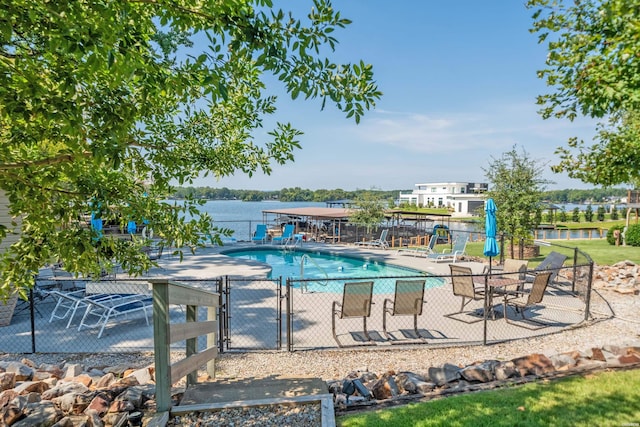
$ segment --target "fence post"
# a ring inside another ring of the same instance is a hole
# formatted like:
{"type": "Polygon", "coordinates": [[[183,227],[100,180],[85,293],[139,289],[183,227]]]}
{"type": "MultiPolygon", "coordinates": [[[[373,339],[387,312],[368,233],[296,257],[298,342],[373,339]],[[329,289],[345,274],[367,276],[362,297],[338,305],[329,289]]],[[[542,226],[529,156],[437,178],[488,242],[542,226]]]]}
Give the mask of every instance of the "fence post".
{"type": "Polygon", "coordinates": [[[292,315],[292,288],[290,279],[288,278],[286,282],[286,308],[287,306],[286,312],[287,346],[287,351],[292,352],[293,350],[292,327],[293,322],[292,315]]]}
{"type": "Polygon", "coordinates": [[[585,304],[585,321],[589,320],[590,314],[590,304],[592,285],[593,277],[594,263],[591,259],[589,266],[588,282],[588,286],[585,304]]]}
{"type": "Polygon", "coordinates": [[[156,389],[156,403],[158,412],[165,412],[170,410],[171,399],[170,398],[170,389],[171,385],[170,372],[169,338],[168,335],[169,328],[168,297],[168,280],[152,280],[153,290],[153,314],[154,336],[154,349],[156,389]]]}
{"type": "MultiPolygon", "coordinates": [[[[186,357],[188,358],[193,355],[197,353],[197,338],[186,338],[186,357]]],[[[193,305],[186,305],[186,317],[185,319],[187,324],[192,323],[197,321],[197,307],[193,305]]],[[[187,376],[187,386],[191,386],[197,383],[197,371],[191,371],[187,376]]]]}
{"type": "MultiPolygon", "coordinates": [[[[212,307],[207,307],[207,321],[216,321],[220,322],[220,320],[217,316],[217,310],[212,307]]],[[[207,362],[207,372],[210,378],[215,378],[215,357],[207,362]]],[[[217,343],[216,342],[216,334],[212,332],[212,333],[207,334],[206,339],[207,344],[207,348],[215,347],[217,343]]]]}
{"type": "Polygon", "coordinates": [[[577,269],[578,255],[579,251],[577,247],[575,247],[574,250],[573,270],[572,288],[572,292],[575,292],[575,288],[577,273],[577,269]]]}

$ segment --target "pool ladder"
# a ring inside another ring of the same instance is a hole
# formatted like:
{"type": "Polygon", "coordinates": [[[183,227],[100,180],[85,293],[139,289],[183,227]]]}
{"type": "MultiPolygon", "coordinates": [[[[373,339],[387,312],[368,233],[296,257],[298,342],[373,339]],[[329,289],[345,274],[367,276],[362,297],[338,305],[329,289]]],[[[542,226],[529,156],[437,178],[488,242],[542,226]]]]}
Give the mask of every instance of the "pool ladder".
{"type": "MultiPolygon", "coordinates": [[[[309,261],[313,263],[325,276],[326,280],[325,282],[317,281],[322,286],[327,286],[329,277],[328,273],[312,258],[307,254],[303,254],[300,260],[300,279],[304,281],[304,267],[305,261],[309,261]]],[[[306,282],[301,282],[301,286],[305,292],[307,289],[306,282]]]]}

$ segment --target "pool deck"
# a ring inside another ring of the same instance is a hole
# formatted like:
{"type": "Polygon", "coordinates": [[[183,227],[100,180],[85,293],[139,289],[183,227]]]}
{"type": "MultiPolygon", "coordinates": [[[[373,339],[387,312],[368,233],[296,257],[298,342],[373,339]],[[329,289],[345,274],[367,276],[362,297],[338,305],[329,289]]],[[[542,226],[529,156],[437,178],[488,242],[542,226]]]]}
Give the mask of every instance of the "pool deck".
{"type": "MultiPolygon", "coordinates": [[[[240,289],[247,293],[232,301],[232,328],[241,332],[234,336],[236,343],[246,342],[246,348],[275,348],[277,317],[274,313],[278,299],[273,282],[265,279],[270,268],[258,262],[229,257],[222,254],[225,250],[258,247],[280,248],[278,245],[259,245],[252,243],[237,243],[229,246],[200,248],[194,254],[186,253],[182,259],[166,250],[158,266],[140,279],[165,278],[178,281],[190,279],[203,281],[224,276],[239,278],[265,277],[264,281],[249,281],[240,289]]],[[[106,328],[104,336],[97,339],[97,328],[78,331],[75,326],[66,329],[66,320],[55,320],[49,324],[49,318],[53,305],[50,297],[48,302],[37,305],[38,312],[35,317],[37,352],[99,352],[153,350],[152,327],[146,325],[142,315],[129,319],[116,320],[106,328]]],[[[441,287],[427,290],[425,312],[419,319],[419,330],[425,334],[427,343],[446,346],[478,341],[483,335],[483,322],[467,324],[443,315],[459,310],[460,298],[452,295],[450,282],[441,287]]],[[[292,297],[295,327],[293,332],[294,348],[337,348],[331,332],[331,303],[341,297],[335,294],[303,293],[294,288],[292,297]]],[[[352,245],[337,245],[321,243],[303,243],[302,247],[311,250],[322,250],[349,256],[363,256],[381,262],[402,266],[443,276],[450,275],[448,262],[436,262],[390,249],[369,248],[352,245]]],[[[15,314],[10,326],[0,327],[0,352],[29,352],[30,342],[28,309],[15,314]]],[[[412,329],[412,319],[404,316],[409,322],[392,319],[391,335],[401,338],[396,342],[382,337],[381,333],[383,299],[392,297],[388,295],[374,295],[374,310],[369,321],[371,335],[377,346],[387,346],[391,344],[425,342],[421,340],[402,340],[405,328],[412,329]]],[[[539,334],[498,320],[489,322],[489,338],[498,340],[539,334]]],[[[337,328],[341,342],[345,345],[358,345],[358,335],[351,332],[362,328],[362,319],[341,319],[337,328]]],[[[572,308],[578,313],[581,307],[580,299],[559,295],[545,296],[545,303],[572,308]]],[[[557,319],[558,325],[546,328],[547,334],[569,323],[579,323],[579,317],[570,319],[565,311],[559,314],[551,312],[545,318],[562,317],[557,319]]],[[[474,273],[481,273],[485,263],[461,261],[458,264],[470,266],[474,273]]],[[[176,307],[171,314],[176,319],[184,318],[184,313],[176,307]]],[[[127,276],[120,274],[115,278],[125,280],[127,276]]]]}

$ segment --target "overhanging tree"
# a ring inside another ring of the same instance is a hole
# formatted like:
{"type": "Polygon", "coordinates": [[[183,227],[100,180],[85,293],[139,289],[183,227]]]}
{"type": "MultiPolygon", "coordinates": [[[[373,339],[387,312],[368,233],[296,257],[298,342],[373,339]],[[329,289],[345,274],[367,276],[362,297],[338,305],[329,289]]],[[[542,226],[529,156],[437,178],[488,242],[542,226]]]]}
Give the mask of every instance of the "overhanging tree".
{"type": "Polygon", "coordinates": [[[487,198],[493,198],[498,208],[496,214],[498,225],[498,230],[505,233],[510,242],[512,255],[514,252],[514,243],[523,240],[527,242],[531,240],[533,230],[538,227],[541,219],[540,213],[541,209],[542,195],[547,185],[552,182],[542,178],[545,164],[531,158],[524,148],[519,151],[515,145],[511,151],[502,154],[500,158],[492,158],[487,167],[483,168],[486,177],[490,184],[490,189],[487,193],[487,198]]]}
{"type": "MultiPolygon", "coordinates": [[[[337,42],[332,33],[350,24],[326,0],[317,0],[304,20],[272,8],[271,0],[232,0],[200,2],[185,0],[135,0],[48,2],[37,0],[3,1],[0,10],[0,188],[9,198],[11,214],[21,219],[21,238],[0,258],[0,296],[33,286],[33,272],[47,262],[60,261],[71,272],[95,275],[117,263],[132,275],[145,271],[152,264],[139,248],[146,243],[142,239],[124,240],[105,235],[98,237],[82,220],[98,205],[101,218],[124,227],[129,220],[148,221],[156,236],[178,248],[195,246],[201,233],[219,234],[208,215],[200,215],[195,199],[174,206],[161,201],[170,193],[172,183],[189,184],[197,177],[209,174],[219,178],[237,173],[271,172],[273,166],[293,161],[301,133],[288,123],[277,123],[264,139],[254,137],[266,116],[276,112],[276,97],[265,87],[266,76],[274,75],[293,98],[319,98],[323,109],[328,101],[357,122],[381,95],[373,80],[372,67],[366,63],[338,64],[328,58],[337,42]]],[[[0,228],[0,238],[15,230],[0,228]]]]}
{"type": "Polygon", "coordinates": [[[589,0],[583,1],[553,0],[529,0],[527,6],[535,10],[532,32],[538,33],[540,43],[547,43],[548,53],[545,69],[538,72],[553,92],[538,97],[538,104],[542,105],[541,113],[544,118],[552,117],[573,119],[582,115],[600,120],[594,142],[590,145],[575,137],[570,139],[567,146],[558,148],[560,162],[551,168],[556,172],[565,172],[570,176],[589,183],[607,186],[619,184],[640,184],[640,73],[640,30],[640,0],[589,0]]]}

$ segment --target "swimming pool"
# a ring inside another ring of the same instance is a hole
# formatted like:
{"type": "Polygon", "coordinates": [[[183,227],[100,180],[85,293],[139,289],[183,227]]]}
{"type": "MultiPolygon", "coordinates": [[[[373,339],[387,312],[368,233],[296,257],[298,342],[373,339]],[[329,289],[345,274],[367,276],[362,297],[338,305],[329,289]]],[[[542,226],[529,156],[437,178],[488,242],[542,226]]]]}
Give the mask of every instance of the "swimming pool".
{"type": "Polygon", "coordinates": [[[374,283],[374,293],[393,293],[395,281],[388,278],[405,277],[427,277],[427,288],[442,286],[444,280],[432,276],[428,273],[413,269],[389,264],[373,260],[326,252],[295,249],[253,248],[253,249],[234,250],[222,252],[227,256],[260,262],[271,266],[270,278],[276,278],[281,277],[285,280],[290,278],[296,280],[293,287],[300,287],[300,280],[312,280],[303,284],[308,292],[342,293],[344,282],[353,279],[379,278],[374,283]]]}

